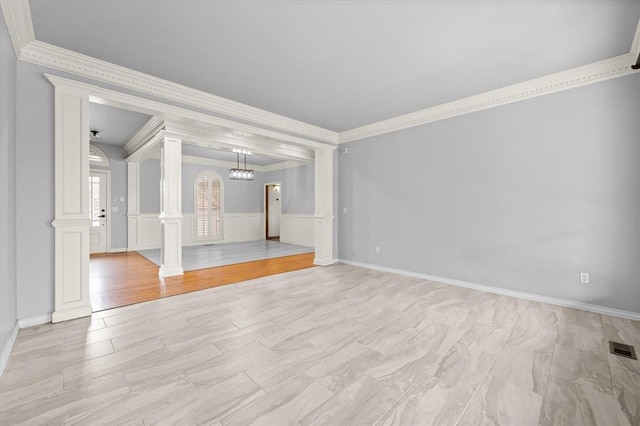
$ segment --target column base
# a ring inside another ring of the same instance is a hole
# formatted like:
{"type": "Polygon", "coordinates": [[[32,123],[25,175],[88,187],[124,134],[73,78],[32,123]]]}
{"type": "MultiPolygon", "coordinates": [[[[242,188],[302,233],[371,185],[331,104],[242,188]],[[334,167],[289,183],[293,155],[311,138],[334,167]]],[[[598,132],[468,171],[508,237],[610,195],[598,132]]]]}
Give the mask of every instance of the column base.
{"type": "Polygon", "coordinates": [[[170,267],[160,266],[158,275],[161,277],[166,277],[182,275],[184,274],[184,272],[183,268],[179,267],[170,267]]]}
{"type": "Polygon", "coordinates": [[[313,265],[322,266],[328,266],[332,265],[336,263],[336,259],[328,258],[315,258],[313,262],[315,264],[313,265]]]}

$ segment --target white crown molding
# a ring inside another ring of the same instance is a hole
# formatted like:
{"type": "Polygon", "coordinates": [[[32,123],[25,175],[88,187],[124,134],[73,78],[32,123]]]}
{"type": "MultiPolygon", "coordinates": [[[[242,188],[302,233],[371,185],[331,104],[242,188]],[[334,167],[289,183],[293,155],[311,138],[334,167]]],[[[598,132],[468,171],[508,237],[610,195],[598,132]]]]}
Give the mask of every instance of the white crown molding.
{"type": "Polygon", "coordinates": [[[90,101],[114,107],[129,109],[143,113],[162,116],[166,122],[177,123],[181,121],[190,121],[194,126],[207,128],[211,127],[224,128],[237,133],[247,134],[260,139],[276,141],[280,144],[284,143],[314,149],[322,148],[325,144],[296,136],[233,121],[152,100],[124,93],[90,84],[51,74],[45,73],[44,77],[55,86],[66,86],[75,88],[79,90],[88,92],[90,101]]]}
{"type": "Polygon", "coordinates": [[[162,117],[158,116],[153,116],[128,142],[123,146],[127,154],[130,155],[138,149],[147,141],[160,131],[164,125],[164,121],[162,117]]]}
{"type": "Polygon", "coordinates": [[[295,167],[302,166],[309,163],[305,162],[293,161],[285,161],[281,162],[261,167],[263,172],[268,172],[286,169],[295,167]]]}
{"type": "Polygon", "coordinates": [[[133,90],[238,119],[244,120],[251,123],[297,134],[327,143],[336,144],[338,140],[338,133],[247,105],[175,83],[104,61],[100,60],[43,42],[35,40],[22,48],[19,59],[29,62],[133,90]]]}
{"type": "MultiPolygon", "coordinates": [[[[196,164],[210,166],[214,166],[226,168],[234,168],[237,166],[236,162],[227,161],[197,156],[183,155],[182,158],[183,162],[192,164],[196,164]]],[[[300,166],[305,163],[295,161],[285,161],[266,166],[252,165],[248,163],[247,166],[248,166],[257,172],[267,172],[300,166]]],[[[156,156],[151,157],[156,159],[156,156]]]]}
{"type": "Polygon", "coordinates": [[[544,303],[587,311],[622,318],[640,321],[640,312],[636,312],[617,309],[575,301],[551,297],[519,291],[506,289],[498,287],[431,275],[409,271],[361,262],[343,259],[338,259],[338,262],[349,265],[380,271],[422,279],[481,291],[513,297],[544,303]]]}
{"type": "Polygon", "coordinates": [[[535,79],[436,106],[346,131],[340,133],[340,143],[350,142],[425,124],[507,104],[603,81],[639,72],[629,67],[637,60],[637,55],[629,53],[616,57],[535,79]]]}
{"type": "Polygon", "coordinates": [[[35,40],[35,35],[28,1],[22,0],[1,0],[0,6],[4,15],[5,19],[16,56],[20,58],[24,48],[35,40]]]}

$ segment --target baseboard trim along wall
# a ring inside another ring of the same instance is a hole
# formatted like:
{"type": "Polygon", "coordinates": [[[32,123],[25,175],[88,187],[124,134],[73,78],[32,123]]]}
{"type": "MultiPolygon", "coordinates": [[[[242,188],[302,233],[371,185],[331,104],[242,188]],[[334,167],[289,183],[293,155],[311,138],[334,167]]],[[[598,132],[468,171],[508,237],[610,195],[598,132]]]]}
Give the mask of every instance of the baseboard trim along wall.
{"type": "Polygon", "coordinates": [[[16,321],[11,335],[7,343],[0,356],[0,376],[1,378],[6,366],[18,333],[20,327],[18,321],[16,321]]]}
{"type": "Polygon", "coordinates": [[[349,265],[407,276],[477,290],[534,301],[592,312],[631,320],[640,321],[640,313],[595,305],[564,299],[545,296],[481,284],[420,273],[393,268],[361,262],[342,259],[338,259],[338,262],[349,265]]]}
{"type": "Polygon", "coordinates": [[[34,326],[52,322],[52,314],[47,314],[18,320],[18,325],[20,329],[26,328],[34,326]]]}

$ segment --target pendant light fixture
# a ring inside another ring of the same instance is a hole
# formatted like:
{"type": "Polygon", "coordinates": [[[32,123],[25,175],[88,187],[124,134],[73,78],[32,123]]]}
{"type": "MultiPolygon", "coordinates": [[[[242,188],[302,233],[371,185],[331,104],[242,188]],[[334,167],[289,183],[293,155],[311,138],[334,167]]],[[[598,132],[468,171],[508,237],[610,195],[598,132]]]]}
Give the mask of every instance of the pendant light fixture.
{"type": "Polygon", "coordinates": [[[247,169],[246,159],[247,155],[251,155],[252,152],[238,149],[233,149],[237,156],[237,168],[230,169],[230,179],[235,180],[254,180],[254,170],[247,169]],[[240,168],[240,163],[239,159],[241,154],[244,155],[244,168],[240,168]]]}

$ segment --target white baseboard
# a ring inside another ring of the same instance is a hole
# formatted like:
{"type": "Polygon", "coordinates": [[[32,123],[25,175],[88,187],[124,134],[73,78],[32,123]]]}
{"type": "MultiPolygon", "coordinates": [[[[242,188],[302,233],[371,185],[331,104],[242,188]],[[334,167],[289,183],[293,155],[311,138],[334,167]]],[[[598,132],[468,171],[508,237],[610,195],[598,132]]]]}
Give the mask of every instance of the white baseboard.
{"type": "Polygon", "coordinates": [[[111,248],[109,252],[110,253],[122,253],[127,252],[127,248],[111,248]]]}
{"type": "Polygon", "coordinates": [[[18,321],[16,321],[11,335],[7,343],[0,356],[0,376],[1,378],[7,364],[9,357],[17,336],[20,327],[18,321]]]}
{"type": "Polygon", "coordinates": [[[52,322],[52,314],[48,314],[39,316],[27,318],[18,320],[18,325],[20,329],[34,326],[52,322]]]}
{"type": "Polygon", "coordinates": [[[342,259],[338,259],[338,262],[354,266],[412,277],[477,290],[534,301],[571,308],[622,318],[640,321],[640,313],[595,305],[564,299],[557,298],[519,291],[500,288],[487,285],[470,282],[409,271],[361,262],[342,259]]]}

